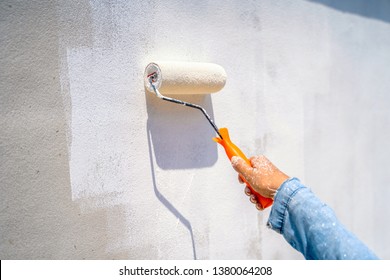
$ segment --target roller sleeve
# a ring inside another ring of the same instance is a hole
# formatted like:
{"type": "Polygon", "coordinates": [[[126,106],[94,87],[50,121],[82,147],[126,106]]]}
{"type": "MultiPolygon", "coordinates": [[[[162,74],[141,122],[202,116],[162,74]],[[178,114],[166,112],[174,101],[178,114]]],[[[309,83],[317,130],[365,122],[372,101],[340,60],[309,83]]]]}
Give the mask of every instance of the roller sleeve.
{"type": "Polygon", "coordinates": [[[149,91],[154,92],[150,84],[150,79],[152,76],[152,84],[164,95],[181,95],[204,94],[214,93],[220,91],[224,86],[226,82],[226,72],[222,66],[212,63],[188,62],[160,61],[162,62],[153,62],[147,65],[144,76],[145,86],[149,91]]]}

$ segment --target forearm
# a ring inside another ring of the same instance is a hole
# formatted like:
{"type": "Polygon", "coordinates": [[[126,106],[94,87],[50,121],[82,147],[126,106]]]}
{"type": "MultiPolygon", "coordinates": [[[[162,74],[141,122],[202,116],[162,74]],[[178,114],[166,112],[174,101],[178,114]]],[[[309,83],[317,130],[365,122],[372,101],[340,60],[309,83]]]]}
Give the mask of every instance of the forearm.
{"type": "Polygon", "coordinates": [[[296,178],[291,178],[284,182],[275,196],[273,205],[268,222],[269,227],[282,234],[289,244],[302,253],[306,259],[373,259],[378,258],[367,247],[341,224],[336,217],[332,209],[322,202],[307,188],[296,178]]]}

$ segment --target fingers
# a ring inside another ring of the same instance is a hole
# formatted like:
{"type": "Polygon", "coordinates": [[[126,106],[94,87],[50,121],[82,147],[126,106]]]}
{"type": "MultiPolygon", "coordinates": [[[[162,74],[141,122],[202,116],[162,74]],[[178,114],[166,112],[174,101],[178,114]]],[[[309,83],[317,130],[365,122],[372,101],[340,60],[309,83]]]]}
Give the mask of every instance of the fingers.
{"type": "MultiPolygon", "coordinates": [[[[231,158],[231,163],[234,169],[239,173],[238,180],[240,183],[244,183],[244,179],[253,186],[255,176],[255,172],[254,167],[261,167],[259,168],[268,167],[269,169],[268,164],[266,167],[267,159],[263,156],[259,156],[250,158],[251,165],[247,164],[242,158],[235,156],[231,158]]],[[[264,210],[260,203],[257,199],[256,195],[253,194],[250,188],[246,185],[244,192],[248,196],[251,203],[255,204],[256,208],[260,211],[264,210]]]]}
{"type": "Polygon", "coordinates": [[[261,205],[260,203],[256,203],[256,208],[260,211],[264,210],[264,209],[261,205]]]}
{"type": "Polygon", "coordinates": [[[251,193],[249,188],[247,187],[245,190],[245,192],[248,196],[247,189],[249,189],[250,202],[254,204],[255,204],[256,209],[260,211],[264,210],[264,208],[262,206],[257,200],[256,196],[251,193]]]}
{"type": "Polygon", "coordinates": [[[239,174],[238,176],[238,180],[240,184],[244,184],[245,183],[242,178],[242,175],[239,174]]]}
{"type": "Polygon", "coordinates": [[[244,191],[247,196],[251,196],[252,193],[249,187],[247,186],[246,186],[244,191]]]}
{"type": "Polygon", "coordinates": [[[238,173],[242,174],[244,178],[248,181],[248,177],[249,179],[251,177],[253,172],[252,167],[247,164],[242,158],[235,156],[233,158],[232,156],[231,162],[233,167],[238,173]]]}
{"type": "Polygon", "coordinates": [[[250,201],[254,204],[257,204],[257,199],[255,195],[253,193],[250,197],[250,201]]]}

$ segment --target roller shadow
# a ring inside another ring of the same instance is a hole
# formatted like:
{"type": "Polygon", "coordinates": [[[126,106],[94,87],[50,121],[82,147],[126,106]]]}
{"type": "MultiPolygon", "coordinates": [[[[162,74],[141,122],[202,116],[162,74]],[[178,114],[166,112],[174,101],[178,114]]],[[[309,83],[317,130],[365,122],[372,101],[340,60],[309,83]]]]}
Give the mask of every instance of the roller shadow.
{"type": "MultiPolygon", "coordinates": [[[[181,223],[189,232],[192,244],[193,258],[197,260],[195,241],[191,224],[159,190],[156,178],[155,162],[162,170],[193,169],[211,166],[217,161],[217,145],[210,139],[215,136],[215,132],[203,115],[199,110],[183,106],[162,100],[157,97],[145,89],[148,118],[147,123],[147,131],[150,162],[154,193],[158,199],[181,223]],[[155,159],[154,164],[153,155],[155,159]]],[[[182,96],[175,95],[174,98],[197,104],[201,106],[205,109],[212,119],[214,119],[211,99],[210,95],[182,96]]]]}
{"type": "MultiPolygon", "coordinates": [[[[156,163],[160,168],[165,170],[176,169],[193,169],[211,166],[217,161],[217,146],[211,139],[216,135],[215,132],[201,112],[199,110],[161,100],[151,93],[145,90],[148,116],[147,127],[148,133],[152,136],[150,140],[154,150],[156,159],[156,163]]],[[[195,96],[174,96],[174,98],[197,104],[205,108],[208,114],[214,119],[211,99],[210,95],[197,95],[195,96]]]]}
{"type": "Polygon", "coordinates": [[[159,190],[157,186],[153,157],[153,151],[152,147],[151,134],[149,128],[148,130],[148,145],[150,161],[150,165],[153,184],[153,189],[156,196],[161,203],[176,217],[189,232],[190,234],[192,245],[192,247],[193,257],[195,261],[197,259],[195,243],[192,226],[191,225],[190,221],[183,216],[173,205],[173,204],[166,199],[159,190]]]}

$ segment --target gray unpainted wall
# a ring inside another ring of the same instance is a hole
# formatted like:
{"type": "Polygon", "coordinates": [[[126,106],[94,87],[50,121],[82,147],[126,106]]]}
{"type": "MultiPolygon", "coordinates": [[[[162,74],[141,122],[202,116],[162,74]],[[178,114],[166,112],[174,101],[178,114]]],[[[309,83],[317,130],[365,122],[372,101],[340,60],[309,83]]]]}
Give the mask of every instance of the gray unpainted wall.
{"type": "Polygon", "coordinates": [[[228,126],[234,141],[249,155],[263,153],[289,175],[298,177],[335,210],[341,221],[376,252],[382,258],[390,259],[390,225],[385,222],[390,215],[389,192],[390,94],[390,41],[389,6],[387,1],[371,1],[370,10],[359,1],[279,1],[205,1],[171,1],[153,1],[0,1],[1,66],[0,77],[1,130],[0,137],[0,259],[302,259],[279,235],[264,227],[270,210],[258,213],[248,202],[222,150],[210,140],[214,133],[201,115],[182,107],[163,103],[144,91],[142,76],[145,65],[153,59],[169,59],[214,62],[223,66],[229,75],[224,91],[215,95],[189,98],[205,107],[220,127],[228,126]]]}

